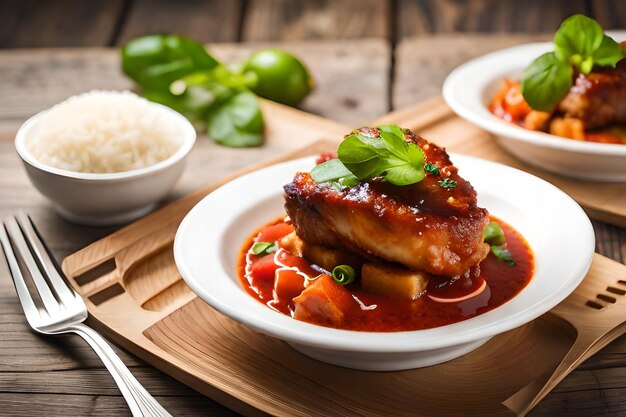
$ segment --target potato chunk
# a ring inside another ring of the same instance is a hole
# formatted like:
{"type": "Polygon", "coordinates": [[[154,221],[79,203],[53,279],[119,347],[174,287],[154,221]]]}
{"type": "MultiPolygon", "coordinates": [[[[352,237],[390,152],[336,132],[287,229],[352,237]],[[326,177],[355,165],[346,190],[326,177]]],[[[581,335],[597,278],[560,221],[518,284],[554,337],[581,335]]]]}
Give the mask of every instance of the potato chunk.
{"type": "Polygon", "coordinates": [[[302,240],[302,256],[310,262],[315,264],[328,271],[332,271],[337,265],[348,265],[353,267],[357,272],[363,263],[359,257],[342,251],[312,244],[302,240]]]}
{"type": "Polygon", "coordinates": [[[407,269],[391,265],[387,265],[378,263],[365,263],[362,268],[361,284],[363,289],[374,294],[393,297],[415,300],[424,292],[428,283],[428,274],[421,272],[411,271],[407,269]]]}
{"type": "Polygon", "coordinates": [[[283,248],[290,253],[296,256],[302,256],[302,251],[303,241],[297,236],[295,232],[292,232],[282,238],[279,242],[279,246],[283,248]]]}
{"type": "Polygon", "coordinates": [[[338,265],[351,265],[357,272],[363,263],[359,257],[342,251],[312,244],[301,239],[293,232],[286,236],[280,240],[280,246],[295,256],[302,256],[308,261],[319,266],[328,271],[332,271],[338,265]]]}

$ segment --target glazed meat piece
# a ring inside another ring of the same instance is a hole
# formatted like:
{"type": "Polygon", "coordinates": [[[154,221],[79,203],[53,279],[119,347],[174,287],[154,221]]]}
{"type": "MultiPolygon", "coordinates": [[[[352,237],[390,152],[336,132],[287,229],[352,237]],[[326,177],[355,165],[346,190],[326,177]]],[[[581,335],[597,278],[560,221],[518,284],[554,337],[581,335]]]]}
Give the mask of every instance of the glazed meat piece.
{"type": "MultiPolygon", "coordinates": [[[[483,231],[489,222],[488,211],[477,206],[476,193],[471,184],[458,175],[445,150],[408,132],[404,138],[419,145],[424,151],[428,163],[434,164],[439,168],[440,176],[428,175],[420,183],[404,186],[396,186],[379,178],[361,182],[356,186],[340,190],[328,184],[317,184],[308,173],[297,173],[292,183],[285,186],[285,208],[295,227],[299,237],[311,243],[354,253],[368,259],[397,262],[413,270],[424,271],[434,275],[451,277],[462,274],[485,258],[490,248],[483,241],[483,231]],[[444,177],[458,182],[455,188],[443,188],[438,182],[444,177]]],[[[376,129],[368,131],[378,136],[376,129]]]]}
{"type": "Polygon", "coordinates": [[[557,110],[566,116],[581,119],[584,123],[586,129],[600,128],[615,123],[626,123],[626,59],[622,59],[614,69],[608,68],[599,69],[587,75],[581,73],[576,76],[574,83],[568,94],[560,103],[557,110]]]}

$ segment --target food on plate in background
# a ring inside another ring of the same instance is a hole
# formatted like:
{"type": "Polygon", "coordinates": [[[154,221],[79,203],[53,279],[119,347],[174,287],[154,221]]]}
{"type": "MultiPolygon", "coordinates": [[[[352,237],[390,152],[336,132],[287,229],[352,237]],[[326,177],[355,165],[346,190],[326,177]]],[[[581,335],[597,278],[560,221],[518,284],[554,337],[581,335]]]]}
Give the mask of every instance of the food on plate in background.
{"type": "Polygon", "coordinates": [[[121,50],[123,71],[136,82],[145,97],[175,109],[197,124],[206,124],[208,136],[220,144],[236,147],[258,146],[262,144],[264,124],[262,112],[256,95],[295,107],[312,89],[312,79],[306,67],[295,57],[287,52],[272,48],[258,51],[242,64],[229,66],[210,55],[203,45],[186,37],[174,35],[148,35],[131,40],[121,50]]]}
{"type": "Polygon", "coordinates": [[[180,148],[182,140],[179,133],[179,124],[172,116],[155,110],[154,105],[145,99],[128,92],[106,91],[92,91],[68,99],[46,111],[29,135],[25,143],[27,149],[37,161],[45,165],[69,171],[88,173],[114,173],[128,171],[153,165],[170,157],[180,148]]]}
{"type": "Polygon", "coordinates": [[[626,45],[618,43],[605,34],[596,21],[583,15],[574,15],[564,21],[554,37],[555,51],[543,54],[526,68],[520,81],[504,80],[504,85],[489,104],[490,111],[498,117],[527,129],[546,132],[561,137],[584,141],[620,144],[626,144],[626,58],[626,45]]]}
{"type": "Polygon", "coordinates": [[[460,176],[444,149],[393,124],[374,128],[362,128],[349,133],[339,146],[336,157],[327,155],[309,172],[296,173],[293,181],[284,187],[287,217],[272,221],[251,235],[242,248],[239,258],[239,272],[242,283],[251,295],[275,310],[299,320],[330,327],[363,331],[401,331],[431,328],[453,323],[484,313],[510,300],[527,285],[533,274],[533,255],[523,237],[508,224],[490,216],[487,210],[477,205],[477,194],[469,182],[460,176]]]}

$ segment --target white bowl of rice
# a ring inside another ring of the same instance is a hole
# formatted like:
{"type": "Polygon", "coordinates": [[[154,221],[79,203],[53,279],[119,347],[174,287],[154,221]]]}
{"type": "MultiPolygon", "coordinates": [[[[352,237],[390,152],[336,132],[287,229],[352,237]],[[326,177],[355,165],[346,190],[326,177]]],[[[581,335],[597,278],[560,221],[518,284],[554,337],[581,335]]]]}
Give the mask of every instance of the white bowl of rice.
{"type": "Polygon", "coordinates": [[[143,99],[130,92],[92,91],[71,98],[32,117],[21,126],[15,138],[16,149],[34,186],[49,199],[62,217],[79,224],[101,225],[125,223],[148,213],[167,195],[182,173],[187,155],[195,143],[196,133],[190,122],[182,115],[169,108],[143,99]]]}

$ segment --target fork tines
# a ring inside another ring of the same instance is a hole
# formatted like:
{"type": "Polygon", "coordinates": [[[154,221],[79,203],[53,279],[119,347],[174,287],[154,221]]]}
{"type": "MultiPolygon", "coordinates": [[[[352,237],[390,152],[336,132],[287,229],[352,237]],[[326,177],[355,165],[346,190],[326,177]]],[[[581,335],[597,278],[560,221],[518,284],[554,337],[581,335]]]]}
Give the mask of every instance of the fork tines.
{"type": "Polygon", "coordinates": [[[29,290],[24,277],[26,271],[34,283],[41,302],[49,314],[59,310],[64,302],[76,299],[76,294],[66,282],[57,269],[47,250],[45,245],[39,237],[30,218],[25,213],[3,220],[0,230],[0,239],[15,286],[18,296],[27,316],[30,322],[32,313],[37,312],[38,309],[29,290]]]}

